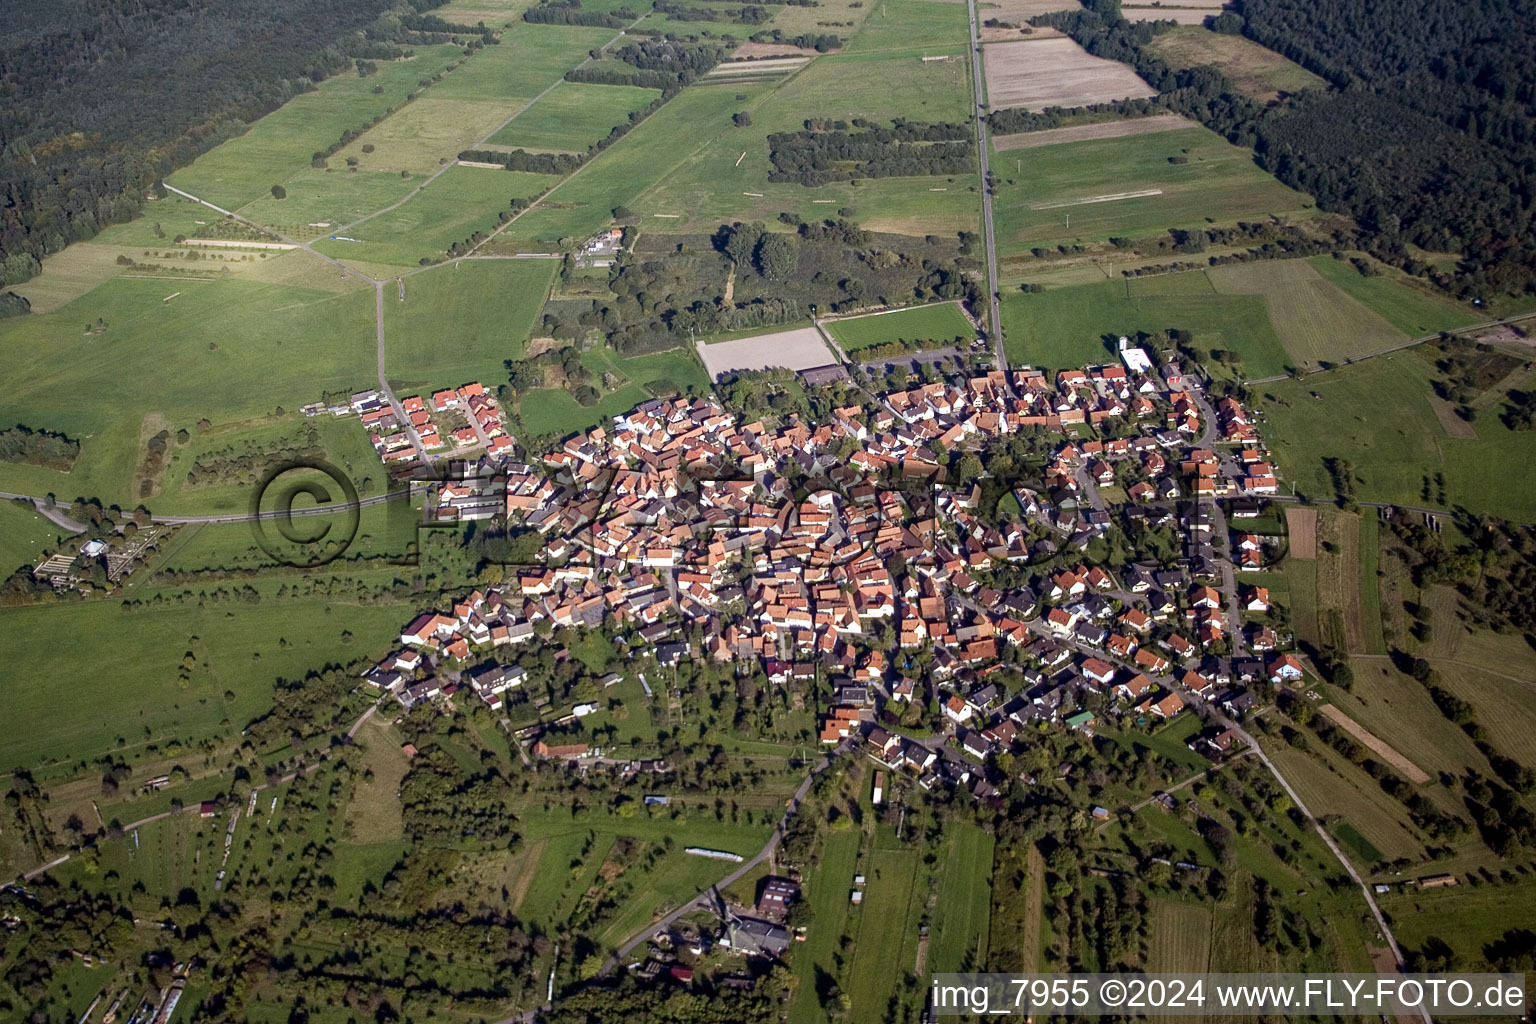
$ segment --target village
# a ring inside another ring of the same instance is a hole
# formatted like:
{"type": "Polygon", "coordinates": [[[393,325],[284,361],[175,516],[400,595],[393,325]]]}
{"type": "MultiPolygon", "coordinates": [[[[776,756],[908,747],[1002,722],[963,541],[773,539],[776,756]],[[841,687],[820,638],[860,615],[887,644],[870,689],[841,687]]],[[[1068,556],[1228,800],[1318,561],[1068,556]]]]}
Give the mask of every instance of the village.
{"type": "MultiPolygon", "coordinates": [[[[909,771],[923,787],[962,787],[982,801],[996,794],[996,756],[1022,746],[1032,729],[1092,729],[1105,716],[1151,728],[1196,707],[1237,721],[1305,675],[1284,620],[1273,619],[1267,588],[1235,580],[1274,559],[1277,538],[1244,531],[1240,521],[1259,517],[1278,484],[1252,417],[1234,397],[1209,402],[1199,377],[1169,363],[1156,374],[1142,351],[1129,350],[1124,363],[1056,374],[1026,369],[925,384],[834,410],[828,422],[743,423],[714,399],[652,401],[567,441],[539,464],[482,464],[483,478],[440,482],[431,507],[434,517],[491,518],[541,537],[540,557],[445,609],[425,611],[401,629],[400,648],[368,671],[366,681],[406,706],[463,693],[501,713],[527,680],[534,640],[560,628],[601,631],[641,670],[700,660],[821,695],[818,741],[828,747],[861,742],[889,769],[909,771]],[[942,452],[979,451],[1025,434],[1047,452],[1039,487],[1013,486],[994,514],[981,507],[986,477],[947,480],[942,452]],[[1163,557],[1148,557],[1129,537],[1173,538],[1163,557]]],[[[588,743],[544,743],[539,725],[523,734],[534,756],[573,762],[603,754],[588,743]]],[[[1190,744],[1218,763],[1232,750],[1238,734],[1216,721],[1190,744]]],[[[572,721],[598,709],[578,702],[558,722],[572,721]]]]}

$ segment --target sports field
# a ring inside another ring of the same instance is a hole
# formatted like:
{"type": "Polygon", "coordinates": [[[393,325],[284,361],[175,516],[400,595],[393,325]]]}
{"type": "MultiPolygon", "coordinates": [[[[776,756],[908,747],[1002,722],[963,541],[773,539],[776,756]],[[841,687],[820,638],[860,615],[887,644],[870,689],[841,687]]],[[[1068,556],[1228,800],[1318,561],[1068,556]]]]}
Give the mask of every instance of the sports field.
{"type": "Polygon", "coordinates": [[[377,73],[365,79],[351,73],[330,78],[311,92],[304,93],[255,123],[244,135],[220,145],[167,179],[168,183],[230,210],[256,199],[298,172],[310,166],[312,154],[336,142],[344,131],[355,130],[404,101],[407,94],[419,88],[418,80],[436,75],[463,52],[455,46],[439,45],[415,48],[415,57],[398,61],[379,63],[377,73]]]}
{"type": "Polygon", "coordinates": [[[1303,379],[1267,383],[1258,389],[1269,423],[1266,434],[1288,479],[1300,492],[1325,497],[1334,493],[1324,458],[1348,459],[1356,468],[1358,499],[1416,505],[1429,504],[1421,493],[1426,476],[1443,473],[1448,504],[1524,522],[1536,521],[1536,483],[1511,471],[1528,459],[1528,436],[1510,431],[1495,416],[1479,417],[1476,440],[1449,438],[1428,403],[1431,370],[1416,348],[1385,355],[1303,379]]]}
{"type": "Polygon", "coordinates": [[[1210,223],[1224,224],[1273,216],[1292,218],[1311,215],[1312,200],[1284,186],[1253,164],[1251,152],[1232,145],[1203,127],[1191,125],[1181,130],[1116,138],[1099,139],[998,153],[992,164],[998,179],[994,211],[999,255],[1064,241],[1102,241],[1112,236],[1135,236],[1176,227],[1191,229],[1210,223]]]}
{"type": "Polygon", "coordinates": [[[1326,89],[1328,83],[1288,59],[1240,35],[1213,32],[1201,26],[1184,26],[1155,38],[1148,48],[1175,69],[1208,66],[1217,68],[1245,94],[1259,99],[1274,99],[1281,92],[1296,92],[1307,88],[1326,89]]]}
{"type": "Polygon", "coordinates": [[[873,346],[897,341],[910,344],[921,342],[928,348],[939,348],[959,344],[967,344],[976,337],[975,330],[955,303],[949,302],[905,310],[834,321],[826,324],[827,330],[845,352],[850,353],[873,346]]]}
{"type": "Polygon", "coordinates": [[[1022,364],[1055,368],[1082,366],[1114,359],[1111,343],[1120,335],[1175,328],[1192,332],[1199,347],[1231,350],[1241,356],[1245,377],[1259,377],[1282,373],[1288,357],[1269,319],[1264,299],[1255,295],[1218,295],[1204,274],[1183,274],[1166,277],[1110,281],[1031,294],[1005,289],[1002,310],[1008,356],[1022,364]]]}
{"type": "Polygon", "coordinates": [[[386,288],[385,303],[386,373],[398,387],[416,390],[457,386],[476,379],[492,389],[506,380],[505,360],[521,358],[560,262],[554,260],[469,260],[407,277],[403,300],[396,289],[386,288]]]}
{"type": "Polygon", "coordinates": [[[489,146],[575,152],[583,152],[607,136],[613,127],[627,123],[632,112],[640,111],[661,95],[659,90],[613,85],[595,85],[565,82],[523,111],[504,128],[490,138],[489,146]]]}

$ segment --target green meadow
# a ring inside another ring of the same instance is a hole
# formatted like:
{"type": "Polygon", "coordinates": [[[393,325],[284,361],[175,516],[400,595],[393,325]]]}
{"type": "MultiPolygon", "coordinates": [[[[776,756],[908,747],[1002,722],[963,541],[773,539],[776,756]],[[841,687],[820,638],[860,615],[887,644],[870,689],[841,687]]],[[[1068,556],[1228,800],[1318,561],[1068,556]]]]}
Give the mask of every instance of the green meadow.
{"type": "Polygon", "coordinates": [[[1380,273],[1373,277],[1363,276],[1350,262],[1325,255],[1310,258],[1310,265],[1323,277],[1381,316],[1408,337],[1419,337],[1486,319],[1474,310],[1430,291],[1428,285],[1402,277],[1392,268],[1374,262],[1362,254],[1351,254],[1373,264],[1380,273]]]}
{"type": "MultiPolygon", "coordinates": [[[[731,123],[731,114],[747,104],[734,98],[738,93],[728,89],[696,86],[685,90],[619,141],[578,170],[535,208],[520,218],[507,232],[515,238],[550,240],[566,237],[583,238],[608,225],[617,206],[636,208],[636,198],[686,160],[689,154],[719,134],[736,130],[731,123]]],[[[646,227],[678,228],[676,223],[646,219],[646,227]]],[[[764,86],[740,86],[740,90],[750,96],[762,93],[764,86]]]]}
{"type": "Polygon", "coordinates": [[[43,551],[57,547],[61,540],[69,536],[67,532],[37,512],[31,504],[12,501],[0,502],[0,580],[9,575],[14,570],[23,566],[34,566],[39,562],[43,551]]]}
{"type": "Polygon", "coordinates": [[[397,172],[373,170],[350,170],[338,159],[324,171],[306,167],[284,182],[286,197],[280,201],[268,194],[241,208],[241,216],[295,239],[312,239],[338,232],[346,225],[402,200],[427,180],[424,174],[403,175],[397,172]]]}
{"type": "Polygon", "coordinates": [[[749,96],[737,108],[749,112],[753,122],[746,128],[732,128],[728,120],[679,166],[629,206],[642,216],[669,218],[668,230],[709,230],[727,221],[773,220],[784,210],[812,221],[831,217],[844,208],[854,208],[856,219],[867,229],[908,234],[948,233],[979,228],[980,199],[974,175],[947,177],[893,177],[828,184],[810,189],[796,182],[770,182],[768,134],[802,130],[807,117],[849,120],[858,117],[884,123],[898,117],[924,121],[963,121],[968,116],[970,89],[965,62],[923,64],[919,50],[895,54],[851,54],[820,57],[771,87],[711,85],[706,88],[733,96],[739,91],[749,96]]]}
{"type": "Polygon", "coordinates": [[[47,636],[50,641],[14,645],[8,656],[7,729],[0,741],[0,764],[28,766],[88,758],[175,737],[185,745],[216,735],[230,737],[270,706],[274,679],[297,676],[343,656],[342,633],[350,630],[357,658],[384,648],[410,613],[407,607],[346,604],[316,599],[270,600],[257,605],[210,603],[204,609],[196,600],[129,612],[113,601],[0,610],[0,624],[12,635],[47,636]],[[179,676],[188,653],[194,666],[186,683],[179,676]]]}
{"type": "Polygon", "coordinates": [[[1199,347],[1231,349],[1242,355],[1244,375],[1251,378],[1283,373],[1289,357],[1269,319],[1264,298],[1258,295],[1225,295],[1217,293],[1205,275],[1191,273],[1158,278],[1122,280],[1057,289],[1035,294],[1005,289],[1002,310],[1008,357],[1022,364],[1052,368],[1077,367],[1114,359],[1111,337],[1176,328],[1192,332],[1199,347]]]}
{"type": "Polygon", "coordinates": [[[945,347],[955,344],[955,338],[974,339],[975,330],[955,303],[947,302],[912,309],[830,322],[824,325],[845,352],[855,352],[861,349],[894,341],[911,342],[930,342],[929,348],[945,347]]]}
{"type": "Polygon", "coordinates": [[[475,232],[491,233],[500,223],[500,214],[510,212],[511,199],[528,199],[559,181],[559,177],[478,167],[453,166],[401,206],[348,228],[347,237],[356,241],[326,239],[316,244],[315,248],[335,258],[416,267],[425,258],[442,257],[451,245],[468,240],[475,232]]]}
{"type": "Polygon", "coordinates": [[[628,122],[630,114],[643,109],[661,95],[659,90],[613,85],[597,85],[565,82],[524,110],[489,140],[490,145],[499,147],[582,152],[608,136],[612,128],[628,122]]]}
{"type": "Polygon", "coordinates": [[[344,131],[357,128],[405,101],[406,95],[420,88],[418,80],[433,77],[462,55],[461,49],[448,45],[417,47],[413,58],[379,64],[377,73],[364,79],[351,72],[337,75],[257,121],[244,135],[220,145],[167,179],[168,183],[230,210],[259,198],[297,172],[310,166],[312,154],[336,142],[344,131]]]}
{"type": "Polygon", "coordinates": [[[1193,125],[1184,129],[1147,135],[1064,143],[995,154],[993,167],[999,181],[993,205],[999,255],[1060,243],[1102,241],[1112,236],[1136,236],[1177,227],[1194,229],[1207,223],[1228,224],[1243,218],[1311,216],[1312,200],[1282,185],[1254,164],[1252,154],[1202,127],[1193,125]],[[1155,195],[1127,196],[1155,191],[1155,195]]]}
{"type": "Polygon", "coordinates": [[[1525,522],[1536,521],[1536,482],[1518,470],[1529,462],[1530,435],[1509,431],[1495,414],[1484,414],[1475,421],[1476,439],[1450,438],[1429,404],[1431,368],[1416,348],[1385,355],[1328,372],[1266,384],[1257,389],[1269,421],[1264,435],[1278,456],[1283,473],[1300,493],[1326,499],[1335,493],[1324,459],[1343,459],[1353,463],[1357,474],[1356,497],[1362,500],[1433,506],[1435,502],[1422,493],[1426,479],[1443,473],[1448,505],[1525,522]]]}
{"type": "Polygon", "coordinates": [[[7,416],[30,427],[64,432],[82,441],[82,453],[69,474],[13,463],[0,465],[0,487],[21,493],[95,496],[130,507],[137,501],[134,480],[143,429],[157,423],[188,428],[206,416],[215,427],[270,416],[279,405],[293,411],[327,389],[351,389],[374,378],[374,305],[372,291],[339,279],[339,272],[298,253],[274,259],[307,268],[317,288],[227,278],[211,280],[113,278],[54,312],[0,322],[0,358],[8,367],[7,416]],[[107,324],[102,334],[86,332],[100,319],[107,324]]]}
{"type": "Polygon", "coordinates": [[[455,386],[477,379],[493,389],[506,380],[505,360],[522,357],[559,264],[558,260],[495,259],[461,261],[406,278],[404,299],[392,287],[385,290],[386,373],[400,388],[421,390],[455,386]]]}
{"type": "Polygon", "coordinates": [[[589,51],[606,44],[618,34],[612,29],[533,24],[520,21],[504,34],[497,45],[484,48],[462,67],[433,87],[431,95],[444,100],[479,101],[530,101],[587,58],[589,51]]]}
{"type": "Polygon", "coordinates": [[[872,0],[862,28],[845,48],[845,52],[869,52],[913,47],[915,40],[931,45],[930,54],[947,45],[964,45],[968,42],[967,13],[964,4],[928,0],[872,0]]]}

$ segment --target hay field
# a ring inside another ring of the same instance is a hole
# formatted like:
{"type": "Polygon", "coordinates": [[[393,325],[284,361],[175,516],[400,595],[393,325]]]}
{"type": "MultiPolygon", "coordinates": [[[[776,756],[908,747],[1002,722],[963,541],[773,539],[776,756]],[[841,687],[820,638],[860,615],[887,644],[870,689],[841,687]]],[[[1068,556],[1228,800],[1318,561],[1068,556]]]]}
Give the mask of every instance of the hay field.
{"type": "Polygon", "coordinates": [[[989,107],[994,110],[1021,107],[1037,111],[1052,106],[1072,107],[1129,98],[1143,98],[1155,95],[1155,91],[1126,65],[1092,56],[1070,37],[985,44],[983,54],[989,107]]]}
{"type": "MultiPolygon", "coordinates": [[[[1296,92],[1308,88],[1327,89],[1326,82],[1294,62],[1242,36],[1213,32],[1199,25],[1185,26],[1156,37],[1150,45],[1150,50],[1176,69],[1204,66],[1213,66],[1222,72],[1245,94],[1258,99],[1275,99],[1282,92],[1296,92]]],[[[1192,3],[1185,6],[1196,7],[1201,5],[1192,3]]]]}
{"type": "Polygon", "coordinates": [[[1469,767],[1481,772],[1489,771],[1486,760],[1469,737],[1456,725],[1444,717],[1422,684],[1396,670],[1388,657],[1384,656],[1355,656],[1350,659],[1355,677],[1355,687],[1349,692],[1329,691],[1336,709],[1363,723],[1428,773],[1448,772],[1461,776],[1469,767]]]}
{"type": "Polygon", "coordinates": [[[1388,347],[1407,339],[1405,335],[1384,318],[1322,277],[1309,262],[1302,260],[1283,260],[1218,267],[1206,272],[1219,293],[1263,295],[1272,323],[1293,360],[1302,368],[1312,368],[1323,362],[1337,362],[1388,347]]]}
{"type": "Polygon", "coordinates": [[[1270,757],[1313,814],[1319,816],[1340,815],[1387,858],[1422,857],[1424,842],[1407,818],[1407,813],[1400,803],[1384,793],[1368,775],[1320,743],[1315,743],[1305,753],[1282,745],[1269,750],[1270,757]]]}
{"type": "Polygon", "coordinates": [[[816,328],[800,328],[793,330],[712,344],[698,343],[698,351],[712,380],[732,370],[759,370],[775,367],[799,370],[828,365],[836,361],[833,353],[816,328]]]}
{"type": "Polygon", "coordinates": [[[996,136],[992,140],[993,149],[998,153],[1064,143],[1152,134],[1188,127],[1190,122],[1178,114],[1161,114],[1150,117],[1099,122],[1038,131],[996,136]]]}
{"type": "Polygon", "coordinates": [[[1206,906],[1167,899],[1155,899],[1151,901],[1151,921],[1147,967],[1148,972],[1197,972],[1206,970],[1211,958],[1212,909],[1206,906]]]}

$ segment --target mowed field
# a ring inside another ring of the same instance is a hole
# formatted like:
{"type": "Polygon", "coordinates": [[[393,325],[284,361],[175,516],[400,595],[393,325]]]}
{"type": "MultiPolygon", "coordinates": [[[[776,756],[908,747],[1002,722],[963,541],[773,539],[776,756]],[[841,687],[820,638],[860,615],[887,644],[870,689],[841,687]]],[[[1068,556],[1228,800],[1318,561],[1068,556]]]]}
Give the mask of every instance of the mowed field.
{"type": "Polygon", "coordinates": [[[1201,347],[1226,348],[1241,354],[1247,375],[1257,377],[1283,372],[1288,356],[1269,320],[1264,301],[1260,296],[1218,294],[1204,274],[1180,274],[1167,277],[1120,280],[1050,290],[1035,295],[1005,288],[1002,307],[1007,352],[1011,361],[1048,368],[1078,367],[1115,358],[1104,337],[1176,328],[1193,332],[1201,347]]]}
{"type": "Polygon", "coordinates": [[[365,79],[353,74],[337,75],[257,121],[244,135],[218,146],[168,178],[168,183],[228,209],[236,209],[268,192],[272,185],[284,182],[294,174],[310,166],[312,154],[336,142],[344,131],[358,128],[404,101],[407,94],[419,88],[418,81],[438,74],[463,53],[456,46],[444,45],[415,48],[414,58],[380,63],[378,73],[365,79]]]}
{"type": "Polygon", "coordinates": [[[1000,180],[995,199],[997,243],[1001,255],[1065,241],[1102,241],[1112,236],[1137,236],[1174,227],[1188,228],[1275,216],[1310,216],[1311,199],[1282,185],[1255,165],[1250,152],[1235,146],[1201,126],[1191,125],[1180,130],[1128,137],[1096,139],[999,153],[992,165],[1000,180]]]}
{"type": "Polygon", "coordinates": [[[489,140],[489,146],[535,150],[583,152],[607,136],[613,127],[628,122],[631,113],[642,110],[661,95],[659,90],[613,85],[596,85],[564,82],[522,112],[489,140]]]}
{"type": "Polygon", "coordinates": [[[493,388],[506,380],[505,360],[522,358],[559,265],[559,260],[468,260],[407,277],[403,300],[396,289],[385,289],[386,373],[396,386],[409,389],[444,388],[478,380],[493,388]]]}
{"type": "Polygon", "coordinates": [[[850,353],[872,346],[897,341],[908,343],[927,342],[930,349],[968,343],[976,337],[976,331],[955,302],[947,302],[911,309],[834,321],[826,324],[826,328],[844,351],[850,353]]]}
{"type": "Polygon", "coordinates": [[[1320,275],[1374,311],[1408,337],[1421,337],[1448,329],[1479,322],[1487,318],[1468,305],[1463,305],[1432,291],[1425,283],[1404,277],[1393,268],[1371,260],[1362,253],[1349,253],[1352,257],[1366,260],[1380,272],[1374,277],[1365,277],[1347,259],[1337,259],[1330,255],[1313,256],[1308,262],[1320,275]]]}
{"type": "Polygon", "coordinates": [[[1300,380],[1283,380],[1259,386],[1259,405],[1269,418],[1265,435],[1277,455],[1284,474],[1299,492],[1328,498],[1334,492],[1324,458],[1348,459],[1356,468],[1358,499],[1416,505],[1429,504],[1422,495],[1425,478],[1444,475],[1447,503],[1521,522],[1536,522],[1536,479],[1517,470],[1529,461],[1529,436],[1510,431],[1494,416],[1479,417],[1476,440],[1449,438],[1429,403],[1431,369],[1417,348],[1384,355],[1300,380]]]}
{"type": "Polygon", "coordinates": [[[1384,349],[1407,339],[1406,335],[1373,310],[1323,277],[1310,262],[1303,260],[1277,260],[1212,268],[1206,274],[1219,294],[1262,295],[1270,320],[1296,367],[1312,369],[1322,362],[1337,362],[1384,349]]]}
{"type": "Polygon", "coordinates": [[[1152,134],[1180,129],[1189,126],[1190,122],[1178,114],[1160,114],[1148,117],[1096,122],[1053,129],[994,136],[991,140],[994,151],[1000,153],[1063,143],[1152,134]]]}
{"type": "Polygon", "coordinates": [[[1091,55],[1072,39],[1063,37],[984,44],[982,52],[989,109],[1021,108],[1040,110],[1050,107],[1076,107],[1122,99],[1151,97],[1156,92],[1127,65],[1091,55]]]}
{"type": "Polygon", "coordinates": [[[1296,92],[1309,88],[1326,89],[1325,81],[1286,58],[1240,35],[1213,32],[1201,26],[1187,25],[1155,37],[1149,49],[1176,70],[1206,65],[1217,68],[1247,95],[1262,99],[1274,99],[1282,92],[1296,92]]]}

